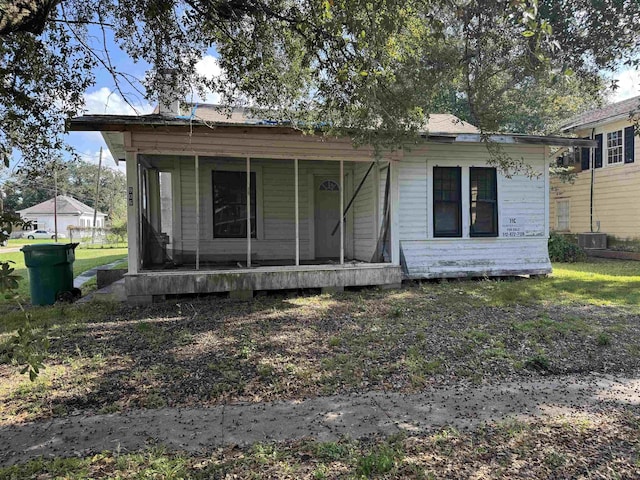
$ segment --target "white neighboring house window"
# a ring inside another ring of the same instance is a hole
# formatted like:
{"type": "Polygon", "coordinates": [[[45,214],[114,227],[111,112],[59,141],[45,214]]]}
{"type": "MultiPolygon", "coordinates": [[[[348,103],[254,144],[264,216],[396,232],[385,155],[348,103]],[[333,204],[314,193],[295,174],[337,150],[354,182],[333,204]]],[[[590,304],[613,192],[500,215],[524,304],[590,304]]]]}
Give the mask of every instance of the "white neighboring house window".
{"type": "Polygon", "coordinates": [[[570,204],[569,200],[558,200],[556,203],[556,227],[558,231],[570,231],[570,204]]]}
{"type": "Polygon", "coordinates": [[[623,163],[623,134],[622,130],[618,130],[613,132],[607,133],[607,165],[618,164],[623,163]]]}

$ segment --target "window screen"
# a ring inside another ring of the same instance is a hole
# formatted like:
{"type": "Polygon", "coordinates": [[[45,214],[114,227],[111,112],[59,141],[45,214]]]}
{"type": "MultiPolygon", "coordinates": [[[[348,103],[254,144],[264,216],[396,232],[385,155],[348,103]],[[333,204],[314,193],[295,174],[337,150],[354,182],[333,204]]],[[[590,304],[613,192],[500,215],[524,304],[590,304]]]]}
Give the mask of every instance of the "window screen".
{"type": "Polygon", "coordinates": [[[434,237],[461,237],[462,233],[461,224],[461,169],[458,167],[434,167],[433,191],[434,193],[433,207],[434,213],[434,237]]]}
{"type": "Polygon", "coordinates": [[[470,221],[471,219],[470,232],[470,236],[498,236],[497,217],[497,193],[496,168],[472,168],[470,170],[470,221]]]}
{"type": "MultiPolygon", "coordinates": [[[[214,225],[214,238],[247,238],[247,217],[246,172],[224,171],[213,171],[212,176],[213,187],[214,225]]],[[[256,175],[252,171],[251,176],[250,208],[251,212],[251,236],[256,239],[256,175]]]]}

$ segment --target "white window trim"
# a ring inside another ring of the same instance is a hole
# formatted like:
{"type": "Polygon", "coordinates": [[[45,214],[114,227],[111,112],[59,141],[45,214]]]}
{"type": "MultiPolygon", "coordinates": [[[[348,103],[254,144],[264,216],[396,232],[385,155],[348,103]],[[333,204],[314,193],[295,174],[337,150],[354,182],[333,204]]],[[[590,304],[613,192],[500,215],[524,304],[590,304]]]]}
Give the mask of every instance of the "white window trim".
{"type": "Polygon", "coordinates": [[[501,197],[501,176],[500,172],[496,170],[496,190],[498,202],[497,205],[498,236],[470,236],[471,219],[470,204],[470,168],[474,167],[481,168],[496,168],[491,165],[485,164],[460,165],[459,161],[455,160],[446,160],[432,161],[427,161],[427,217],[431,220],[427,222],[427,236],[428,240],[439,241],[457,241],[466,240],[479,241],[494,240],[504,238],[500,224],[500,215],[502,210],[501,197]],[[433,181],[434,175],[434,167],[461,167],[461,207],[462,235],[459,237],[436,237],[434,234],[434,227],[433,223],[434,213],[433,181]]]}
{"type": "Polygon", "coordinates": [[[556,200],[555,223],[556,231],[562,232],[566,232],[570,231],[571,225],[571,204],[570,199],[558,199],[556,200]],[[560,228],[559,221],[559,210],[560,212],[559,205],[561,203],[567,203],[567,228],[560,228]]]}
{"type": "MultiPolygon", "coordinates": [[[[264,240],[264,221],[263,198],[263,189],[262,166],[252,164],[250,168],[251,173],[256,173],[256,237],[251,241],[264,240]]],[[[246,162],[241,160],[242,164],[219,163],[215,163],[202,168],[202,162],[200,167],[207,172],[207,183],[208,187],[202,190],[207,194],[206,200],[210,205],[209,211],[213,214],[213,193],[212,176],[213,172],[218,171],[246,172],[246,162]]],[[[216,243],[222,242],[247,243],[246,238],[237,238],[215,237],[213,227],[213,217],[206,223],[208,226],[207,236],[216,243]]],[[[213,157],[201,157],[200,161],[213,157]]],[[[219,160],[230,160],[232,159],[222,158],[219,160]]]]}
{"type": "Polygon", "coordinates": [[[603,132],[603,165],[606,167],[613,167],[623,165],[625,165],[624,159],[625,157],[625,149],[624,132],[624,128],[603,132]],[[621,148],[621,161],[611,163],[609,160],[609,151],[614,148],[621,148]],[[620,147],[608,147],[608,139],[609,135],[620,132],[620,147]]]}

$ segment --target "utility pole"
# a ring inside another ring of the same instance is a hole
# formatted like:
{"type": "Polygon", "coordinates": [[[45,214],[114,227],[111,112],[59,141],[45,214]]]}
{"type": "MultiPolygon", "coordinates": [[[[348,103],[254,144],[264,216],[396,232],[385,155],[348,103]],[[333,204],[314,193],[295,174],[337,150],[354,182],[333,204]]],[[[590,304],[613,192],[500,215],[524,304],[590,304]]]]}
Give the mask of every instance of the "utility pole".
{"type": "Polygon", "coordinates": [[[95,233],[97,217],[97,209],[99,198],[100,177],[103,152],[103,147],[100,147],[99,161],[98,166],[97,178],[96,183],[96,190],[94,206],[93,224],[92,235],[92,245],[95,241],[95,233]]]}
{"type": "Polygon", "coordinates": [[[58,234],[57,213],[57,195],[58,197],[57,190],[57,164],[54,164],[54,229],[55,241],[57,244],[58,240],[58,234]]]}

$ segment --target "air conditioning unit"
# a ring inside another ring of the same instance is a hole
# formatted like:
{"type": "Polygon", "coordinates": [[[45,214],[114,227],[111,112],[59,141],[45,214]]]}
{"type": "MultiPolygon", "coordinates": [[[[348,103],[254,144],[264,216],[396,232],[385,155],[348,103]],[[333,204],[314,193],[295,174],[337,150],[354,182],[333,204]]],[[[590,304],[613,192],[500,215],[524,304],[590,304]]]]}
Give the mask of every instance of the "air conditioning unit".
{"type": "Polygon", "coordinates": [[[607,235],[604,233],[580,233],[577,235],[578,239],[578,244],[581,248],[586,249],[607,249],[607,235]]]}

